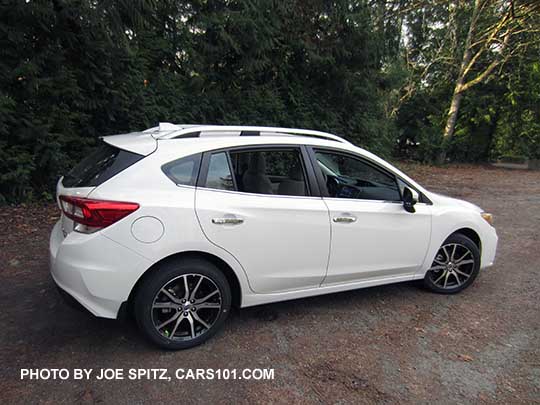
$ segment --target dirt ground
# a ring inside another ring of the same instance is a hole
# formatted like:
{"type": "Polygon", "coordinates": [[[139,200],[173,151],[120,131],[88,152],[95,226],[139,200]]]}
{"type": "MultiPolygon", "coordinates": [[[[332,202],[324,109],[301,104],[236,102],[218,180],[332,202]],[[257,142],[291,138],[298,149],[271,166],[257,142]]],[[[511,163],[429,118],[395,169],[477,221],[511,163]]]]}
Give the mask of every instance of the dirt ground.
{"type": "Polygon", "coordinates": [[[132,323],[98,319],[70,308],[63,303],[49,278],[47,250],[49,232],[58,215],[54,206],[3,207],[0,211],[0,327],[0,403],[125,403],[162,402],[252,403],[261,402],[286,403],[507,403],[540,404],[540,172],[517,171],[471,166],[440,168],[407,165],[406,170],[429,189],[474,202],[493,214],[500,240],[496,265],[484,271],[470,288],[459,295],[445,296],[428,293],[409,283],[367,289],[245,309],[234,312],[223,332],[201,347],[181,352],[161,352],[143,341],[132,323]],[[173,375],[176,368],[274,368],[274,380],[96,381],[60,380],[20,381],[20,368],[84,368],[167,368],[173,375]]]}

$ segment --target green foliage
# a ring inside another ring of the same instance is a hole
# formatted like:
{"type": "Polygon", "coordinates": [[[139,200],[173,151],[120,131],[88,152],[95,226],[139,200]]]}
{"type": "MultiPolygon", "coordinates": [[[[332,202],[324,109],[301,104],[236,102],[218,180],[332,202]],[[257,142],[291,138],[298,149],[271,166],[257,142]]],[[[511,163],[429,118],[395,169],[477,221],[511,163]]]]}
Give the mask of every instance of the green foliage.
{"type": "MultiPolygon", "coordinates": [[[[457,15],[459,28],[454,37],[447,37],[440,24],[452,18],[446,4],[428,1],[423,7],[413,7],[413,1],[294,0],[285,2],[262,0],[129,0],[60,0],[26,1],[10,0],[0,4],[0,203],[47,197],[53,192],[56,179],[84,155],[100,136],[144,129],[162,121],[186,123],[279,125],[319,129],[335,133],[384,156],[394,154],[431,162],[440,152],[445,115],[451,95],[455,69],[444,62],[461,51],[450,44],[463,40],[466,15],[457,15]],[[403,89],[415,85],[413,95],[402,101],[403,89]],[[419,81],[421,67],[430,62],[430,72],[419,81]]],[[[538,47],[529,60],[516,63],[500,83],[481,85],[464,100],[455,136],[449,150],[452,160],[481,160],[506,154],[540,156],[538,47]]]]}
{"type": "Polygon", "coordinates": [[[396,125],[399,129],[398,146],[396,151],[397,157],[412,159],[427,163],[434,161],[443,147],[443,135],[444,116],[440,108],[440,99],[444,98],[447,88],[438,88],[438,92],[432,91],[428,91],[418,92],[401,107],[396,120],[396,125]]]}
{"type": "Polygon", "coordinates": [[[305,1],[275,2],[262,0],[172,1],[54,1],[12,1],[0,10],[1,53],[0,62],[0,108],[1,160],[0,193],[6,201],[16,201],[53,190],[56,179],[81,157],[98,136],[143,129],[162,121],[193,123],[254,124],[307,127],[335,132],[379,153],[388,154],[392,147],[391,126],[384,118],[384,102],[381,98],[382,77],[378,35],[372,27],[370,9],[366,2],[334,1],[305,1]]]}
{"type": "Polygon", "coordinates": [[[505,93],[502,100],[504,107],[500,115],[495,133],[494,147],[491,153],[493,158],[499,158],[503,156],[511,156],[515,157],[524,156],[531,159],[540,159],[540,64],[539,60],[540,46],[530,52],[531,58],[520,61],[514,65],[514,74],[509,78],[505,93]]]}

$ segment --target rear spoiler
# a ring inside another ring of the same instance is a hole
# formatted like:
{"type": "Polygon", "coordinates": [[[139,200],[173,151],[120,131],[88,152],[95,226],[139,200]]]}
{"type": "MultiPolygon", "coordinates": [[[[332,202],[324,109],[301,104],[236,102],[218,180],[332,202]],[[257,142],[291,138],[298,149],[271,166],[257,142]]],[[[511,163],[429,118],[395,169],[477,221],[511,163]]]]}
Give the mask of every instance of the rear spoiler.
{"type": "Polygon", "coordinates": [[[141,155],[146,156],[154,152],[157,148],[157,141],[150,133],[134,132],[132,133],[100,137],[104,142],[120,149],[135,153],[141,155]]]}

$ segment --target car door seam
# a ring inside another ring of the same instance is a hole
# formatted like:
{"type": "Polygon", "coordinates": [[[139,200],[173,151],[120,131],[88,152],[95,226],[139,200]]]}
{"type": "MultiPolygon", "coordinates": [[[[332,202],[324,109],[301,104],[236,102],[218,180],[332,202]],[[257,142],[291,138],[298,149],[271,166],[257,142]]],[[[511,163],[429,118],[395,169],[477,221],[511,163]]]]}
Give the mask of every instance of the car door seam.
{"type": "Polygon", "coordinates": [[[321,199],[325,205],[327,210],[328,216],[329,232],[329,236],[328,253],[326,267],[324,276],[319,286],[319,288],[321,288],[326,280],[328,273],[331,256],[332,250],[333,228],[332,224],[331,215],[330,209],[324,198],[321,197],[321,199]]]}
{"type": "Polygon", "coordinates": [[[206,233],[202,225],[201,220],[198,214],[197,209],[197,195],[198,187],[196,187],[194,195],[194,205],[193,205],[195,216],[200,227],[201,231],[208,242],[219,249],[229,254],[238,264],[242,270],[246,279],[248,286],[253,293],[256,293],[251,285],[250,280],[244,267],[234,255],[226,249],[218,245],[211,240],[206,233]]]}
{"type": "Polygon", "coordinates": [[[424,275],[421,273],[424,273],[424,269],[426,266],[426,260],[428,259],[428,255],[431,249],[433,243],[432,238],[433,231],[432,227],[433,217],[433,213],[431,208],[428,204],[427,207],[428,211],[429,209],[429,242],[425,252],[424,258],[418,270],[414,273],[414,277],[417,277],[419,275],[424,275]]]}

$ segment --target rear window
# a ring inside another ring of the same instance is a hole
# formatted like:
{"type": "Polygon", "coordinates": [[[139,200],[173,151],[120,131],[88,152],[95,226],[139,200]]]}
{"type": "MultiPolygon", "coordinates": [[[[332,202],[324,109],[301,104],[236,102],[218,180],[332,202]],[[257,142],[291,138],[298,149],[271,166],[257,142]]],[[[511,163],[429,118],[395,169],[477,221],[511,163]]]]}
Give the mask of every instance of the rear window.
{"type": "Polygon", "coordinates": [[[143,158],[145,156],[122,150],[106,143],[102,142],[92,153],[85,158],[68,173],[63,179],[62,184],[66,187],[93,187],[98,186],[143,158]]]}

